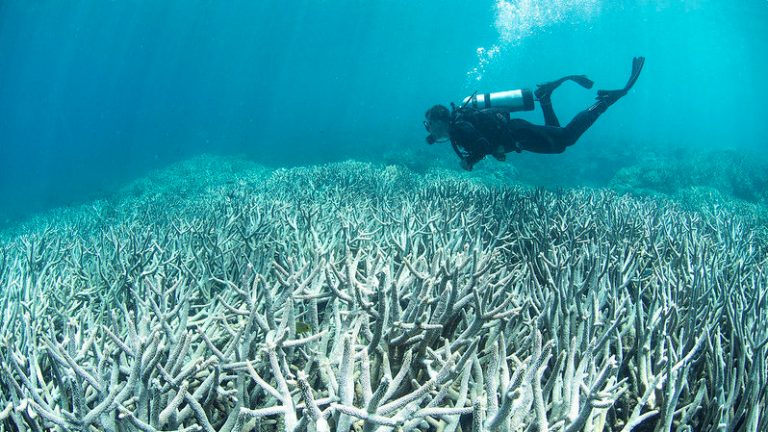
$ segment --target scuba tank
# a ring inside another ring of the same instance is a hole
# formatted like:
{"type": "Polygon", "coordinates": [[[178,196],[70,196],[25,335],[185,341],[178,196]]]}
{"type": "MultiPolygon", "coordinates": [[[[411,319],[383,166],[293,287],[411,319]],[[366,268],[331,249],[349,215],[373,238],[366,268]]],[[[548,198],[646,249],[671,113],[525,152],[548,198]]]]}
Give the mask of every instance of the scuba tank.
{"type": "Polygon", "coordinates": [[[466,97],[462,102],[462,106],[470,106],[478,110],[489,109],[496,109],[507,112],[520,111],[529,111],[534,110],[534,97],[532,91],[528,89],[511,90],[498,92],[481,94],[475,93],[471,96],[466,97]]]}
{"type": "MultiPolygon", "coordinates": [[[[531,111],[535,109],[534,102],[534,96],[531,90],[527,89],[518,89],[499,92],[479,94],[476,92],[469,96],[464,98],[461,105],[458,107],[451,101],[451,123],[455,120],[457,113],[462,109],[469,106],[476,110],[493,109],[507,113],[515,111],[531,111]]],[[[429,134],[426,138],[427,144],[433,144],[439,140],[431,133],[429,121],[425,121],[424,124],[429,134]]]]}

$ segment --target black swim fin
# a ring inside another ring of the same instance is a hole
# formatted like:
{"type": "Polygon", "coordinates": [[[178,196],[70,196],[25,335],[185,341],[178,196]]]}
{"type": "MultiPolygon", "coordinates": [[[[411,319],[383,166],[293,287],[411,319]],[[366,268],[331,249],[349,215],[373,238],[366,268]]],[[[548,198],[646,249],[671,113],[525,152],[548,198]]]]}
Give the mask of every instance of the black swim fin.
{"type": "Polygon", "coordinates": [[[564,81],[570,80],[587,89],[591,89],[594,84],[595,83],[585,75],[569,75],[554,81],[549,82],[542,84],[537,84],[537,88],[534,92],[534,94],[538,100],[547,99],[555,89],[561,85],[564,81]]]}
{"type": "Polygon", "coordinates": [[[574,75],[569,77],[570,79],[586,89],[591,89],[595,83],[585,75],[574,75]]]}
{"type": "Polygon", "coordinates": [[[606,108],[628,93],[629,90],[633,87],[639,76],[644,66],[645,58],[643,57],[634,57],[632,65],[632,69],[630,77],[623,89],[615,90],[599,90],[596,99],[606,104],[606,108]]]}

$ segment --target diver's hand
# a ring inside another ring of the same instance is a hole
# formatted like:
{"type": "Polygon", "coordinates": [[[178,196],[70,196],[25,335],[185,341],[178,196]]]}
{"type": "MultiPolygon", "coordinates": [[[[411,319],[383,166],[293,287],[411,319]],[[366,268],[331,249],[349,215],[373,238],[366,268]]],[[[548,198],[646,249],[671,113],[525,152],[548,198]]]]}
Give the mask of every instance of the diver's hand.
{"type": "Polygon", "coordinates": [[[494,152],[493,157],[499,161],[503,161],[502,162],[506,160],[506,155],[504,151],[504,147],[502,146],[498,146],[495,153],[494,152]]]}
{"type": "Polygon", "coordinates": [[[465,159],[461,159],[460,162],[460,164],[461,168],[467,171],[472,171],[472,165],[469,161],[465,159]]]}

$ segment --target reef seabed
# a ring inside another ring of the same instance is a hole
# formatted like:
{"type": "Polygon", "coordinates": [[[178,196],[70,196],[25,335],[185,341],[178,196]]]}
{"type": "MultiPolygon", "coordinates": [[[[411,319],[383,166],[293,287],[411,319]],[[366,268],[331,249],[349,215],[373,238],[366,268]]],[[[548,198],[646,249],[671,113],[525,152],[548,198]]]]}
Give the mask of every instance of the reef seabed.
{"type": "Polygon", "coordinates": [[[592,190],[559,192],[485,187],[448,177],[416,175],[396,169],[351,163],[272,172],[259,183],[236,183],[177,207],[155,200],[114,213],[73,218],[10,239],[0,250],[0,430],[213,431],[281,430],[290,431],[495,431],[768,430],[766,242],[758,227],[720,207],[695,214],[661,202],[592,190]]]}

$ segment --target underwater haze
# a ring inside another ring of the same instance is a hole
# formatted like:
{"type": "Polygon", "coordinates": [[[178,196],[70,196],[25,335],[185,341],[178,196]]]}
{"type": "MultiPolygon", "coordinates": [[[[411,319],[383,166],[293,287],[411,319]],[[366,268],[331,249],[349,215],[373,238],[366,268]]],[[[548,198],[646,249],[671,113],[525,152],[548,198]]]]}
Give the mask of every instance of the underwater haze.
{"type": "MultiPolygon", "coordinates": [[[[646,68],[635,88],[563,155],[510,157],[510,165],[551,167],[568,175],[546,174],[543,180],[527,174],[518,180],[536,184],[580,184],[598,171],[616,172],[625,154],[632,157],[656,149],[752,151],[763,155],[768,133],[765,121],[768,67],[763,51],[768,19],[768,3],[757,0],[730,2],[702,0],[668,1],[547,0],[421,1],[171,1],[153,2],[42,1],[2,0],[0,6],[0,216],[6,222],[37,211],[105,196],[148,171],[201,153],[238,154],[264,164],[283,166],[349,159],[380,160],[406,154],[411,163],[452,155],[447,146],[424,149],[423,112],[433,104],[457,101],[476,90],[484,92],[527,87],[568,74],[586,74],[597,83],[591,92],[566,84],[553,96],[560,119],[567,119],[591,103],[597,88],[619,88],[627,78],[632,56],[647,56],[646,68]],[[618,156],[599,163],[591,155],[614,147],[618,156]],[[563,165],[589,165],[583,179],[563,165]]],[[[525,119],[541,123],[541,112],[523,113],[525,119]]]]}

